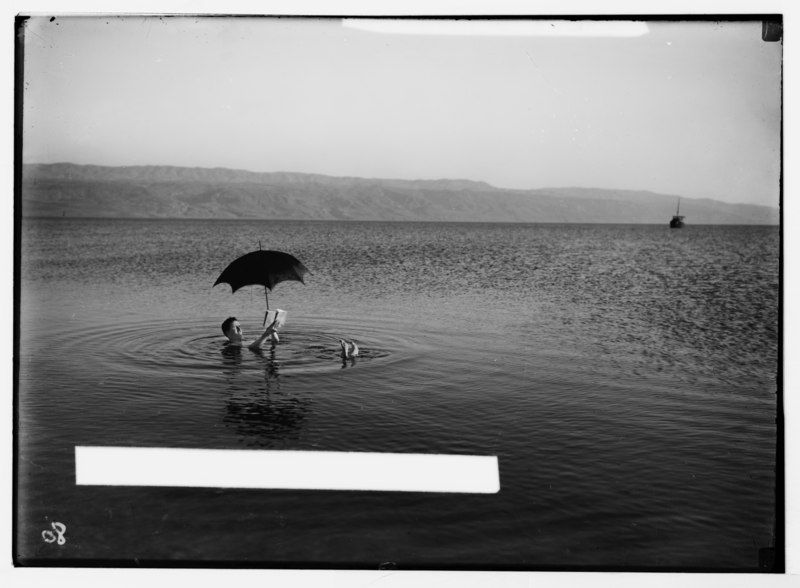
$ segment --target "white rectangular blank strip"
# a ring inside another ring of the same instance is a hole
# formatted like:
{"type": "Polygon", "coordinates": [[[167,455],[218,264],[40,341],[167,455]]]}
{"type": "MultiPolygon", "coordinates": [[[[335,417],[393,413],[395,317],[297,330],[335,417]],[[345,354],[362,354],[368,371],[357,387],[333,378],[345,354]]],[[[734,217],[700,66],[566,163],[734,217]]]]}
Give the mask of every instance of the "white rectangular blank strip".
{"type": "Polygon", "coordinates": [[[500,488],[497,456],[433,454],[203,449],[177,448],[98,447],[76,446],[76,485],[194,487],[276,489],[359,490],[458,493],[497,493],[500,488]]]}

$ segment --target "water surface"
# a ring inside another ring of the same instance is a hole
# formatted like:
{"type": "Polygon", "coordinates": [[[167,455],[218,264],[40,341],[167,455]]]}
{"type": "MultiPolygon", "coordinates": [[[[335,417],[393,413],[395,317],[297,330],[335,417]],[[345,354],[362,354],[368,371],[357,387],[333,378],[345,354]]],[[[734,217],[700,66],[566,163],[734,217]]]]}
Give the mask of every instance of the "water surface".
{"type": "Polygon", "coordinates": [[[18,554],[26,560],[138,561],[184,560],[235,564],[375,567],[391,561],[401,568],[582,569],[586,568],[757,570],[759,549],[772,546],[775,515],[776,382],[778,350],[779,237],[777,227],[688,227],[678,231],[658,226],[223,221],[39,220],[23,222],[19,394],[18,554]],[[502,490],[496,495],[151,488],[77,487],[74,483],[74,446],[101,445],[447,453],[498,455],[502,490]],[[270,295],[270,305],[290,312],[278,346],[259,353],[226,348],[219,325],[226,316],[236,315],[251,338],[257,338],[264,310],[264,289],[248,288],[231,295],[228,286],[211,286],[232,258],[262,246],[292,252],[311,270],[305,284],[283,282],[270,295]],[[41,533],[54,520],[68,525],[65,545],[43,543],[41,533]],[[338,338],[356,339],[363,355],[353,363],[340,360],[338,338]]]}

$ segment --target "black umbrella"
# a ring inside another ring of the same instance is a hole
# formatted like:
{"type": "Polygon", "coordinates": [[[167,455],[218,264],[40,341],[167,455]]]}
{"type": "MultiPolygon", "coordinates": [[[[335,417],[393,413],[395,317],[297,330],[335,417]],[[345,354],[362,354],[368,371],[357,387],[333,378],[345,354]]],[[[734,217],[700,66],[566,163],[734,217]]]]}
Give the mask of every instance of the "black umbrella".
{"type": "Polygon", "coordinates": [[[263,285],[265,289],[265,297],[268,311],[269,307],[267,290],[271,290],[279,283],[283,281],[292,280],[304,283],[303,276],[309,271],[298,259],[287,253],[271,250],[260,250],[245,254],[230,263],[220,275],[214,284],[227,283],[232,287],[232,293],[247,285],[263,285]]]}

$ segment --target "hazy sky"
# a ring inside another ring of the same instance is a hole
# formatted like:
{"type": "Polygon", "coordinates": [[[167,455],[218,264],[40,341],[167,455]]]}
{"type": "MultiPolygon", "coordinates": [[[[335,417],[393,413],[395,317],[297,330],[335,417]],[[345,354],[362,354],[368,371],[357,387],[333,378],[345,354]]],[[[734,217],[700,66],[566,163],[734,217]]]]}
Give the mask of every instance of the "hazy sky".
{"type": "Polygon", "coordinates": [[[395,32],[368,30],[371,21],[344,23],[338,19],[172,17],[37,17],[28,22],[25,36],[24,161],[117,165],[157,164],[409,179],[462,178],[485,181],[500,187],[529,188],[574,186],[649,190],[670,194],[777,206],[779,197],[781,103],[781,44],[761,41],[761,22],[681,22],[615,23],[521,22],[505,27],[496,21],[380,21],[381,25],[398,25],[395,32]]]}

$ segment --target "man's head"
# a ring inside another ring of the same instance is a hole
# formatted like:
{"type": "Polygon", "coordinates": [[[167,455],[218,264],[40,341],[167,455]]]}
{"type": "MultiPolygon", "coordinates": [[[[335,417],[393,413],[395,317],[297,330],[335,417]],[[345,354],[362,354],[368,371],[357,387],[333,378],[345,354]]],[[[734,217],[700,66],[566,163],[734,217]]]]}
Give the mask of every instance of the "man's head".
{"type": "Polygon", "coordinates": [[[243,337],[241,328],[238,320],[234,317],[229,317],[221,324],[222,331],[231,343],[241,343],[243,337]]]}

